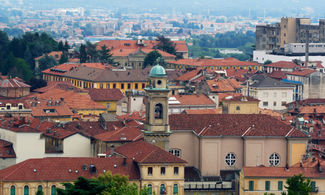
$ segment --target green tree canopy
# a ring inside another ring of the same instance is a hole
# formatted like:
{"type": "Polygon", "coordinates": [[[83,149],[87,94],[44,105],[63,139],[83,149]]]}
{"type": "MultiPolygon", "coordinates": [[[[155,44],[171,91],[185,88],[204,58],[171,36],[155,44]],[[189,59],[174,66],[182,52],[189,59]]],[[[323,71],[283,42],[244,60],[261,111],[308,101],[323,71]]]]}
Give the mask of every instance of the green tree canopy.
{"type": "Polygon", "coordinates": [[[175,44],[169,39],[163,36],[158,36],[156,40],[159,42],[156,46],[156,47],[154,48],[159,49],[166,52],[171,54],[176,55],[176,53],[175,44]]]}
{"type": "Polygon", "coordinates": [[[158,57],[159,59],[159,57],[162,58],[161,54],[157,51],[153,51],[149,53],[148,53],[145,58],[144,61],[144,68],[146,68],[148,66],[153,66],[155,63],[158,57]]]}
{"type": "Polygon", "coordinates": [[[98,194],[105,195],[119,195],[123,194],[132,195],[147,195],[147,187],[139,191],[137,185],[133,183],[130,183],[127,177],[116,174],[117,175],[113,175],[109,171],[104,174],[99,175],[97,178],[89,179],[84,178],[80,177],[72,183],[64,183],[64,189],[57,188],[58,195],[100,195],[98,194]]]}
{"type": "Polygon", "coordinates": [[[52,67],[58,65],[58,63],[52,56],[48,56],[46,53],[46,55],[38,60],[39,64],[39,68],[41,72],[42,71],[52,67]]]}
{"type": "MultiPolygon", "coordinates": [[[[286,183],[288,184],[284,187],[288,190],[288,195],[307,195],[312,191],[312,187],[311,180],[304,177],[300,174],[299,175],[295,175],[292,177],[287,179],[286,183]]],[[[286,193],[281,193],[284,194],[286,193]]]]}
{"type": "Polygon", "coordinates": [[[108,49],[104,44],[101,48],[101,50],[99,52],[99,58],[100,62],[104,64],[104,63],[113,64],[114,64],[114,60],[113,60],[111,52],[110,54],[110,49],[108,49]]]}

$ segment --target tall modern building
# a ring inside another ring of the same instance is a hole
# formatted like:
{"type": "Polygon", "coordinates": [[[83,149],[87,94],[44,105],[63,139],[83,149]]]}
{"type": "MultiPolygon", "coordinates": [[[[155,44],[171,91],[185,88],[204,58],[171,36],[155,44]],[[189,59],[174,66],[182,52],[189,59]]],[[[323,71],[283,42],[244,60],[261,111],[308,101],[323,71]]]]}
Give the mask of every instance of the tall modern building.
{"type": "Polygon", "coordinates": [[[309,34],[309,43],[325,43],[325,20],[323,19],[320,20],[318,25],[311,24],[310,19],[308,18],[289,18],[285,17],[287,18],[282,18],[280,23],[264,25],[256,25],[256,50],[272,50],[275,52],[279,52],[284,51],[286,44],[297,43],[306,43],[307,39],[307,34],[309,34]]]}

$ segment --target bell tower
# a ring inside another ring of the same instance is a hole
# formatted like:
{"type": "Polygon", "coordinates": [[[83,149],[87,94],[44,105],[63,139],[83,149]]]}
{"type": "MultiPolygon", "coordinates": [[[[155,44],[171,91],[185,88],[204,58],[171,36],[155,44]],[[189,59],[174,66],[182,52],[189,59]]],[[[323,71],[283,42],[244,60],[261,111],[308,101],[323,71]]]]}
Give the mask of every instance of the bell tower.
{"type": "Polygon", "coordinates": [[[144,137],[146,141],[155,145],[163,149],[168,151],[169,139],[169,135],[171,134],[169,126],[168,115],[168,97],[169,91],[167,83],[167,75],[165,70],[159,63],[159,58],[157,61],[157,65],[153,66],[149,74],[149,85],[145,88],[146,94],[146,121],[144,127],[144,137]]]}

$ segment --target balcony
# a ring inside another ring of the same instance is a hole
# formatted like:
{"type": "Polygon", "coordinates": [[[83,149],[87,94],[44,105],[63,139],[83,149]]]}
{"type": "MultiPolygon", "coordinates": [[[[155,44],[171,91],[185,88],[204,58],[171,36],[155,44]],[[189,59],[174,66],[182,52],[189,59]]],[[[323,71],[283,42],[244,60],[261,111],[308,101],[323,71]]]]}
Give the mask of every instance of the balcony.
{"type": "Polygon", "coordinates": [[[202,181],[198,181],[196,182],[185,182],[184,186],[184,190],[187,191],[231,191],[235,190],[235,182],[224,182],[226,181],[215,183],[217,182],[202,181]]]}

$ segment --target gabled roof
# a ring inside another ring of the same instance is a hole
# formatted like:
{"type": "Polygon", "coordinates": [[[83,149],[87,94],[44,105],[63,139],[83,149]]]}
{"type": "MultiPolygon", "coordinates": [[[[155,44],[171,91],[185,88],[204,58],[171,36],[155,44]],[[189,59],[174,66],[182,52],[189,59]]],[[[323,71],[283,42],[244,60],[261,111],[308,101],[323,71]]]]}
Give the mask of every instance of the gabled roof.
{"type": "MultiPolygon", "coordinates": [[[[262,88],[289,88],[294,87],[294,85],[277,80],[269,77],[263,74],[259,74],[252,76],[250,79],[252,80],[252,84],[248,85],[251,87],[262,88]]],[[[241,85],[246,85],[246,83],[245,83],[241,85]]]]}
{"type": "Polygon", "coordinates": [[[116,148],[115,152],[122,155],[128,157],[126,158],[131,158],[135,161],[139,163],[185,163],[187,162],[158,147],[146,142],[142,140],[141,140],[133,142],[129,143],[128,143],[116,148]]]}
{"type": "Polygon", "coordinates": [[[62,158],[56,157],[58,158],[48,158],[30,159],[1,170],[0,171],[0,180],[3,181],[67,181],[73,181],[81,176],[89,179],[97,176],[106,172],[106,171],[110,171],[114,174],[118,174],[128,176],[130,180],[136,180],[140,179],[139,169],[135,163],[133,163],[132,159],[126,159],[114,157],[106,158],[87,158],[73,157],[75,158],[61,157],[62,158]],[[95,173],[90,171],[92,164],[95,168],[95,173]]]}
{"type": "Polygon", "coordinates": [[[200,136],[243,136],[248,137],[253,136],[265,136],[288,137],[292,137],[307,138],[308,136],[277,119],[267,115],[257,114],[203,114],[199,115],[191,114],[173,114],[169,116],[170,129],[175,132],[179,130],[188,130],[196,132],[200,136]]]}
{"type": "Polygon", "coordinates": [[[196,69],[188,72],[187,72],[180,76],[175,80],[180,81],[190,81],[190,80],[199,76],[200,76],[203,70],[199,68],[196,69]]]}
{"type": "Polygon", "coordinates": [[[47,81],[47,86],[33,90],[35,92],[41,93],[45,93],[46,92],[56,88],[57,89],[61,89],[66,91],[83,92],[87,92],[87,90],[81,89],[77,87],[74,86],[71,82],[57,81],[47,81]]]}
{"type": "Polygon", "coordinates": [[[187,114],[220,114],[222,113],[222,109],[220,108],[218,109],[198,109],[194,110],[188,109],[184,111],[187,114]]]}
{"type": "Polygon", "coordinates": [[[279,61],[277,62],[265,65],[263,66],[268,67],[283,68],[298,68],[302,67],[292,62],[284,61],[279,61]]]}
{"type": "Polygon", "coordinates": [[[30,88],[31,86],[27,84],[26,84],[22,81],[23,80],[18,78],[14,78],[12,79],[8,79],[0,80],[0,88],[30,88]]]}
{"type": "Polygon", "coordinates": [[[0,158],[16,158],[16,156],[15,152],[13,148],[13,144],[10,142],[0,139],[0,158]]]}
{"type": "Polygon", "coordinates": [[[128,142],[135,141],[142,138],[143,136],[142,132],[141,131],[138,127],[123,127],[116,130],[110,131],[95,135],[94,138],[101,140],[105,142],[128,142]]]}
{"type": "Polygon", "coordinates": [[[307,76],[317,71],[310,69],[300,69],[292,72],[287,73],[288,75],[303,76],[307,76]]]}
{"type": "Polygon", "coordinates": [[[235,92],[237,88],[238,89],[242,88],[241,83],[232,78],[233,79],[225,79],[207,80],[206,82],[208,85],[211,92],[219,93],[230,92],[235,92]]]}
{"type": "Polygon", "coordinates": [[[189,105],[215,105],[215,104],[210,98],[203,94],[194,94],[192,95],[175,95],[170,97],[168,102],[170,106],[177,105],[184,105],[182,106],[189,105]],[[175,103],[176,102],[178,103],[175,103]]]}
{"type": "Polygon", "coordinates": [[[41,72],[44,74],[60,75],[64,75],[73,70],[79,67],[85,67],[94,68],[102,70],[106,69],[107,67],[101,63],[76,63],[64,63],[66,64],[61,64],[50,68],[43,71],[41,72]]]}
{"type": "Polygon", "coordinates": [[[234,58],[218,59],[203,59],[197,58],[195,59],[181,59],[173,61],[167,61],[167,63],[171,64],[180,65],[184,65],[201,67],[218,66],[222,67],[229,66],[260,66],[258,63],[245,61],[240,61],[234,58]]]}
{"type": "Polygon", "coordinates": [[[124,96],[120,89],[88,89],[88,93],[92,100],[97,101],[117,101],[121,100],[124,96]]]}

